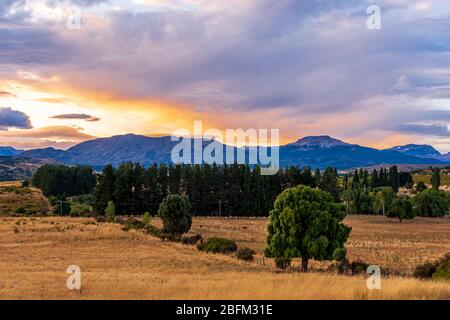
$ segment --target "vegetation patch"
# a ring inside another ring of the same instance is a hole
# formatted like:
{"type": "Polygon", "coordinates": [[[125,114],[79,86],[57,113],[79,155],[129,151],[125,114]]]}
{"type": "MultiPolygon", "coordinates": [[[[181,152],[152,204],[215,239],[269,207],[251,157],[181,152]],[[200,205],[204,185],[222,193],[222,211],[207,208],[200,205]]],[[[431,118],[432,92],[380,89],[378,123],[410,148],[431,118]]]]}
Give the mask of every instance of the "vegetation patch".
{"type": "Polygon", "coordinates": [[[255,251],[249,248],[243,247],[245,248],[239,248],[236,254],[237,259],[243,260],[246,261],[252,261],[254,260],[254,256],[256,253],[255,251]]]}
{"type": "Polygon", "coordinates": [[[422,264],[416,266],[414,273],[414,277],[422,279],[445,280],[450,280],[450,253],[448,253],[440,259],[434,262],[429,262],[422,264]]]}
{"type": "Polygon", "coordinates": [[[221,253],[225,254],[232,253],[237,251],[237,247],[236,243],[230,240],[223,238],[216,237],[212,237],[207,240],[207,241],[202,243],[197,246],[198,250],[207,252],[216,253],[221,253]]]}

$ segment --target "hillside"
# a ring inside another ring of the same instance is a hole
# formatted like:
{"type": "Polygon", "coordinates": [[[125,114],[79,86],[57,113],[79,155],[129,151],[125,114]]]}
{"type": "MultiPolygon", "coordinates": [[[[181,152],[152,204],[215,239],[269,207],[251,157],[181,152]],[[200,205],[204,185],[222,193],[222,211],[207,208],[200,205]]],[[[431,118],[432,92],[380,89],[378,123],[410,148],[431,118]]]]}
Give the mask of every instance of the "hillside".
{"type": "Polygon", "coordinates": [[[42,165],[48,163],[54,163],[53,159],[33,159],[20,157],[4,156],[0,156],[0,181],[9,181],[22,180],[29,179],[38,168],[42,165]]]}

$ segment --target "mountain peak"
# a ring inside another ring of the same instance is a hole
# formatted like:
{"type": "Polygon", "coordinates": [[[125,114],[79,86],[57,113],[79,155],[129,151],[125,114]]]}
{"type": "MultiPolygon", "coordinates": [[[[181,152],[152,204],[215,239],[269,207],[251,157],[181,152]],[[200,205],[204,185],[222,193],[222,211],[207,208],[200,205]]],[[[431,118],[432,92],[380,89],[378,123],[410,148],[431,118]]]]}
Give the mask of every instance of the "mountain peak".
{"type": "Polygon", "coordinates": [[[436,157],[441,156],[441,153],[435,149],[435,148],[430,145],[407,144],[407,145],[400,146],[396,146],[392,148],[391,148],[387,150],[391,150],[403,153],[410,155],[421,157],[436,157]]]}
{"type": "Polygon", "coordinates": [[[311,147],[328,148],[334,147],[338,146],[349,145],[349,144],[337,139],[331,137],[327,135],[322,135],[318,136],[307,136],[303,138],[300,139],[292,144],[292,145],[309,148],[311,147]]]}

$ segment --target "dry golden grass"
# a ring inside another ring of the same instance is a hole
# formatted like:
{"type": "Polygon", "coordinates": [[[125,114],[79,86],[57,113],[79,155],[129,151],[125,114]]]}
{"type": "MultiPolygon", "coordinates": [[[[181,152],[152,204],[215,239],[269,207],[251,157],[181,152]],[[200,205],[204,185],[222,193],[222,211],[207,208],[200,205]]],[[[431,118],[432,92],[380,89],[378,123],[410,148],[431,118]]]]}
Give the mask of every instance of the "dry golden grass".
{"type": "Polygon", "coordinates": [[[0,216],[9,216],[15,213],[18,208],[24,208],[28,214],[42,214],[48,212],[50,209],[50,204],[48,200],[38,188],[21,188],[21,182],[0,182],[0,216]]]}
{"type": "MultiPolygon", "coordinates": [[[[188,246],[177,243],[164,242],[138,231],[123,232],[119,225],[105,223],[97,224],[90,218],[77,218],[44,217],[40,218],[0,218],[0,298],[5,299],[229,299],[450,299],[450,283],[427,282],[403,277],[383,279],[381,290],[367,290],[364,276],[354,277],[341,276],[317,271],[323,264],[313,263],[313,271],[306,274],[291,272],[278,272],[274,267],[240,261],[231,256],[216,255],[199,252],[194,246],[188,246]],[[66,286],[66,270],[69,265],[78,265],[82,272],[82,291],[69,291],[66,286]]],[[[348,244],[350,258],[363,260],[394,268],[406,273],[412,270],[413,264],[437,257],[450,250],[450,219],[419,219],[401,224],[382,217],[359,217],[349,217],[345,222],[354,227],[348,244]]],[[[194,220],[193,232],[198,232],[207,237],[214,235],[236,240],[239,245],[253,248],[259,252],[263,251],[267,219],[242,219],[198,218],[194,220]]]]}

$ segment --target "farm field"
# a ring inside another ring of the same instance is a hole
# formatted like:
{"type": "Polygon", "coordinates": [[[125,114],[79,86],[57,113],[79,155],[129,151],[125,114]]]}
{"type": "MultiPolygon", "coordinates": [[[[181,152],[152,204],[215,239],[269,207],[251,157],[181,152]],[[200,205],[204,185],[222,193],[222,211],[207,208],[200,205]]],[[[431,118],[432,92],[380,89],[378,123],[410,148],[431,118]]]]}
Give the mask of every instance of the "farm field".
{"type": "MultiPolygon", "coordinates": [[[[191,233],[201,233],[203,237],[220,236],[235,240],[239,245],[255,249],[258,253],[254,262],[243,262],[231,256],[209,254],[200,252],[194,246],[165,242],[136,230],[122,231],[120,224],[98,223],[89,218],[50,217],[30,218],[0,218],[0,299],[7,299],[450,299],[450,283],[442,282],[420,281],[409,276],[416,264],[440,257],[450,250],[450,218],[433,219],[419,218],[401,223],[380,216],[350,216],[344,221],[354,228],[347,244],[350,260],[358,259],[392,269],[404,275],[400,277],[382,278],[382,290],[367,290],[365,276],[339,276],[325,271],[327,263],[312,263],[310,272],[304,275],[293,271],[279,272],[269,263],[262,263],[261,255],[266,235],[267,219],[195,218],[191,233]],[[82,287],[80,291],[69,291],[66,286],[67,275],[66,270],[69,265],[80,266],[82,287]]],[[[152,223],[159,224],[158,219],[153,219],[152,223]]]]}

